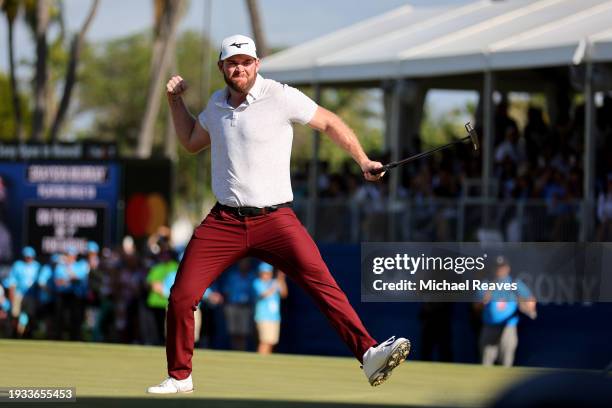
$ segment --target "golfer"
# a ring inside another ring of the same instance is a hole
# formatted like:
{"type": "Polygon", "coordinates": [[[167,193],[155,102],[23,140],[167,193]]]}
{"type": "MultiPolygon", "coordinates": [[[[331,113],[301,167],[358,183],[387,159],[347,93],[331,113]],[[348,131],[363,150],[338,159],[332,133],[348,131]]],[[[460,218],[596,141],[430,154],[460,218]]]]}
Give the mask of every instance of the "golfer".
{"type": "Polygon", "coordinates": [[[369,160],[352,130],[336,115],[319,106],[297,89],[262,77],[258,73],[260,65],[253,40],[239,34],[222,40],[218,68],[224,77],[227,87],[214,93],[197,119],[188,112],[182,97],[187,88],[181,76],[174,76],[167,82],[167,96],[176,132],[181,144],[192,154],[211,147],[212,188],[218,202],[194,232],[185,252],[169,297],[166,346],[168,378],[158,385],[147,388],[150,393],[193,392],[192,359],[194,346],[193,313],[206,289],[228,267],[243,257],[256,257],[284,271],[311,296],[345,343],[360,362],[371,385],[380,385],[408,355],[410,344],[406,339],[393,337],[380,344],[370,335],[325,265],[314,242],[291,209],[290,155],[293,135],[292,124],[296,122],[324,132],[337,144],[351,155],[361,168],[367,181],[375,181],[383,175],[370,175],[371,170],[382,167],[381,163],[369,160]]]}

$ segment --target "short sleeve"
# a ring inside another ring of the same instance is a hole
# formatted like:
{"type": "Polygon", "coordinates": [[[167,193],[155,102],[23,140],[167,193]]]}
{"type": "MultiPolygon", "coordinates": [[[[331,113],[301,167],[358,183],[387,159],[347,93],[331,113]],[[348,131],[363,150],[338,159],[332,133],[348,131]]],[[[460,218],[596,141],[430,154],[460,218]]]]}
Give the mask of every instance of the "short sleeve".
{"type": "Polygon", "coordinates": [[[37,282],[40,286],[45,286],[49,280],[51,276],[51,269],[49,265],[45,265],[41,267],[40,273],[37,282]]]}
{"type": "Polygon", "coordinates": [[[198,120],[203,129],[207,131],[208,132],[209,130],[206,121],[206,107],[198,116],[198,120]]]}
{"type": "Polygon", "coordinates": [[[212,292],[213,294],[213,290],[210,287],[208,288],[207,288],[203,295],[202,300],[207,300],[210,296],[212,292]]]}
{"type": "Polygon", "coordinates": [[[296,122],[302,124],[306,124],[311,121],[314,116],[318,106],[314,101],[299,90],[288,85],[284,85],[283,88],[285,96],[286,106],[288,118],[291,122],[296,122]]]}
{"type": "Polygon", "coordinates": [[[253,289],[256,296],[260,296],[265,290],[260,280],[255,280],[253,283],[253,289]]]}
{"type": "Polygon", "coordinates": [[[9,287],[14,286],[17,284],[16,278],[15,276],[16,274],[15,265],[11,270],[9,274],[5,279],[4,282],[5,286],[9,287]]]}
{"type": "Polygon", "coordinates": [[[158,264],[150,270],[146,278],[146,282],[149,283],[155,282],[159,282],[163,281],[164,276],[163,275],[163,271],[158,264]]]}

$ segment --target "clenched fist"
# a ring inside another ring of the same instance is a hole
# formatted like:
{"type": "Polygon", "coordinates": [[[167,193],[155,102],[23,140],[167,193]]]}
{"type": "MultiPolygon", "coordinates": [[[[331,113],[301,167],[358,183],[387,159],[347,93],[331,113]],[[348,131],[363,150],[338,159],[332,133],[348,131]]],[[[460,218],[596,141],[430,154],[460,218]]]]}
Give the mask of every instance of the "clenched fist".
{"type": "Polygon", "coordinates": [[[168,97],[173,98],[179,98],[187,89],[187,85],[183,78],[177,75],[172,77],[166,84],[167,92],[168,97]]]}

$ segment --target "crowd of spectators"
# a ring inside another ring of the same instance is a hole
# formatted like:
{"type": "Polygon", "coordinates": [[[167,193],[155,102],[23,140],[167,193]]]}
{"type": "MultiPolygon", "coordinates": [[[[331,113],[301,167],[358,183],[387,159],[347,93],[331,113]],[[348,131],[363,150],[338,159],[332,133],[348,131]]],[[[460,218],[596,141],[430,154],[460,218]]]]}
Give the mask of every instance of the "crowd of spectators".
{"type": "MultiPolygon", "coordinates": [[[[60,254],[41,256],[31,247],[23,247],[22,256],[0,272],[0,337],[109,342],[157,345],[165,345],[165,319],[170,291],[177,274],[182,253],[171,246],[168,227],[163,227],[139,249],[131,237],[126,237],[119,248],[100,248],[96,242],[88,242],[86,253],[79,253],[75,247],[69,246],[60,254]]],[[[230,268],[205,292],[198,308],[194,313],[196,325],[195,345],[212,347],[214,332],[223,329],[231,341],[228,345],[217,344],[218,347],[229,347],[239,350],[257,349],[261,353],[271,353],[279,340],[280,324],[280,301],[288,294],[284,274],[270,265],[251,258],[245,258],[230,268]]]]}
{"type": "MultiPolygon", "coordinates": [[[[571,112],[559,114],[554,123],[549,123],[542,109],[535,106],[528,106],[525,126],[521,129],[509,112],[508,101],[503,99],[496,105],[494,137],[492,190],[503,213],[494,214],[500,225],[510,228],[516,210],[508,211],[502,203],[511,201],[529,203],[527,209],[532,220],[546,222],[529,237],[519,236],[514,240],[537,240],[576,241],[578,236],[580,211],[579,201],[583,198],[584,105],[578,105],[571,112]]],[[[426,240],[454,240],[456,235],[450,235],[449,220],[453,219],[452,208],[460,197],[477,197],[481,195],[480,179],[482,166],[481,153],[473,151],[468,143],[440,152],[433,156],[395,170],[402,172],[402,183],[397,193],[399,199],[408,199],[413,203],[411,233],[422,233],[412,238],[426,240]],[[452,205],[444,205],[445,200],[452,205]]],[[[379,183],[365,183],[357,167],[348,161],[338,171],[329,172],[327,163],[322,163],[318,181],[319,197],[323,204],[318,214],[325,219],[326,208],[332,208],[330,218],[339,219],[333,210],[334,203],[347,202],[360,205],[366,230],[368,222],[379,226],[385,224],[384,217],[376,216],[386,211],[385,198],[389,197],[389,176],[379,183]]],[[[595,180],[596,202],[592,204],[591,213],[597,220],[597,228],[592,239],[612,240],[612,97],[607,95],[596,112],[595,129],[596,157],[595,180]]],[[[294,184],[297,198],[308,196],[307,170],[294,173],[294,184]]],[[[403,151],[402,158],[422,151],[417,139],[414,148],[403,151]]],[[[389,154],[374,158],[384,163],[389,161],[389,154]]],[[[332,230],[330,240],[345,238],[334,235],[332,230]]],[[[482,207],[472,212],[477,216],[482,213],[482,207]]],[[[482,127],[477,124],[477,131],[482,136],[482,127]]],[[[503,231],[512,238],[512,230],[503,231]]],[[[329,223],[322,221],[322,227],[329,223]]]]}

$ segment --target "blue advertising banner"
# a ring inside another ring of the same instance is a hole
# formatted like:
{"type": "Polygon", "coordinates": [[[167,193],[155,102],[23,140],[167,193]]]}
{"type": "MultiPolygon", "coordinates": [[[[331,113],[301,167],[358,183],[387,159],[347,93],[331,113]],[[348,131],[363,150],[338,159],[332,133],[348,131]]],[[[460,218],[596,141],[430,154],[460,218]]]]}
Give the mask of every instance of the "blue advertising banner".
{"type": "Polygon", "coordinates": [[[63,251],[66,246],[74,246],[83,253],[88,240],[93,240],[102,245],[108,245],[116,233],[117,203],[120,197],[120,177],[121,169],[118,163],[48,161],[50,162],[0,162],[0,177],[4,192],[4,197],[0,203],[0,222],[6,226],[10,232],[13,252],[26,245],[31,245],[41,253],[48,254],[63,251]]]}

